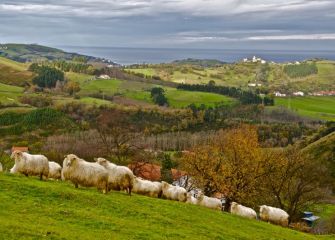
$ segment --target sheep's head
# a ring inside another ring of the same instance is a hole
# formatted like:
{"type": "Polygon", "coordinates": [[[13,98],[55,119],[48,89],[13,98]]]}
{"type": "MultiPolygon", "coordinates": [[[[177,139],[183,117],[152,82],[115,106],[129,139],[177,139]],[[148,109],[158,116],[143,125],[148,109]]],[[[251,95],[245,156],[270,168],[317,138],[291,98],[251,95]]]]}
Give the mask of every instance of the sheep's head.
{"type": "Polygon", "coordinates": [[[268,213],[268,207],[266,205],[262,205],[261,207],[260,205],[260,215],[262,216],[266,216],[268,213]]]}
{"type": "Polygon", "coordinates": [[[14,151],[11,155],[11,159],[18,160],[20,160],[23,155],[23,152],[21,151],[15,150],[17,151],[14,151]]]}
{"type": "Polygon", "coordinates": [[[76,155],[72,154],[69,154],[69,156],[68,154],[64,160],[64,163],[65,161],[67,167],[70,167],[75,162],[79,159],[76,155]]]}
{"type": "Polygon", "coordinates": [[[166,189],[167,188],[171,185],[170,184],[164,181],[162,181],[161,184],[162,184],[162,188],[166,189]]]}
{"type": "Polygon", "coordinates": [[[232,211],[236,209],[238,205],[236,202],[232,202],[230,207],[230,211],[232,211]]]}

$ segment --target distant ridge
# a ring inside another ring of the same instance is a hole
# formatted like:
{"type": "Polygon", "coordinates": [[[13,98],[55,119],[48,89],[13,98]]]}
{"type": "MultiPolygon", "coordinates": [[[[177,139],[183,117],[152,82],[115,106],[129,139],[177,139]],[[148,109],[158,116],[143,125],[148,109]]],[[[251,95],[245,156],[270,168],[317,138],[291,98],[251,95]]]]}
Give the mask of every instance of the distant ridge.
{"type": "Polygon", "coordinates": [[[113,62],[100,58],[70,52],[66,52],[60,49],[44,46],[36,44],[20,44],[11,43],[7,44],[1,44],[0,51],[0,56],[20,62],[34,62],[38,61],[57,60],[71,60],[75,57],[86,57],[87,61],[96,62],[105,62],[110,64],[114,64],[113,62]]]}

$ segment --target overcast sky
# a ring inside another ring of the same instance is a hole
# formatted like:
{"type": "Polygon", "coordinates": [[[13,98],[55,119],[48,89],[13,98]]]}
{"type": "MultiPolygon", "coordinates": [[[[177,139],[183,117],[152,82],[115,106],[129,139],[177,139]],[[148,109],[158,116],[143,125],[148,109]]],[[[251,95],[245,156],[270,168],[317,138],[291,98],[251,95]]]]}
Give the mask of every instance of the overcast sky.
{"type": "Polygon", "coordinates": [[[285,50],[293,49],[298,50],[335,50],[335,0],[29,0],[18,1],[14,0],[0,0],[0,43],[16,42],[21,43],[36,43],[54,46],[70,45],[79,46],[110,46],[133,47],[177,47],[200,48],[244,49],[251,48],[285,50]]]}

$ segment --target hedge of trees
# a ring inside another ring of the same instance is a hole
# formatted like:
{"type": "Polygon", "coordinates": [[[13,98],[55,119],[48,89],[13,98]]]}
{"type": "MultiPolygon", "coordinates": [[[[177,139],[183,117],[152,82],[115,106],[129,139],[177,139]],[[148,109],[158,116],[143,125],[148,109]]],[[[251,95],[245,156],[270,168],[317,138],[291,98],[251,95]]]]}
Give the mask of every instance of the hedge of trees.
{"type": "Polygon", "coordinates": [[[317,74],[318,73],[318,69],[315,63],[303,63],[299,65],[287,65],[284,67],[284,71],[288,76],[292,78],[305,77],[313,74],[317,74]]]}
{"type": "Polygon", "coordinates": [[[5,126],[0,128],[0,133],[2,136],[15,135],[19,135],[29,131],[39,129],[39,130],[43,129],[47,132],[59,131],[63,131],[65,125],[67,130],[71,130],[76,129],[76,124],[67,116],[63,113],[59,111],[49,108],[41,108],[39,109],[33,110],[27,113],[12,113],[12,112],[0,114],[0,126],[5,126]]]}
{"type": "Polygon", "coordinates": [[[44,64],[44,65],[48,65],[59,69],[65,72],[70,72],[82,73],[92,75],[96,74],[95,73],[95,69],[92,65],[84,63],[85,62],[71,62],[62,60],[60,61],[56,61],[45,63],[44,64]]]}
{"type": "MultiPolygon", "coordinates": [[[[259,95],[254,93],[250,91],[245,91],[240,88],[223,86],[217,86],[213,84],[206,84],[208,85],[200,84],[193,84],[195,85],[187,84],[181,84],[176,87],[179,89],[191,91],[210,92],[228,96],[231,97],[239,99],[242,104],[262,104],[263,100],[259,95]]],[[[264,104],[267,105],[274,105],[274,101],[270,96],[266,96],[264,100],[264,104]]]]}

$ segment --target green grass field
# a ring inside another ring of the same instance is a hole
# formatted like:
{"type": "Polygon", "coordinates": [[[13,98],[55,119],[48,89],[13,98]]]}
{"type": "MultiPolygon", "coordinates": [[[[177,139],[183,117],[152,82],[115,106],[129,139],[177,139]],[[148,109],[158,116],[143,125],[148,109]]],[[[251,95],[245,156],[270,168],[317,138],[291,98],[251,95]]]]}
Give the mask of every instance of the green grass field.
{"type": "Polygon", "coordinates": [[[68,183],[52,181],[42,182],[35,178],[28,178],[21,176],[16,176],[0,173],[0,200],[1,204],[0,213],[0,233],[1,239],[79,239],[83,240],[88,239],[221,239],[229,240],[238,239],[265,239],[307,240],[318,239],[335,239],[331,236],[313,236],[255,220],[250,220],[197,206],[165,200],[150,198],[134,194],[130,197],[120,192],[112,192],[107,195],[99,194],[96,189],[75,189],[73,185],[68,183]]]}
{"type": "MultiPolygon", "coordinates": [[[[95,93],[102,93],[108,95],[120,94],[128,98],[136,100],[143,101],[147,103],[152,103],[152,100],[150,96],[150,92],[151,88],[159,86],[155,85],[146,83],[131,81],[126,81],[120,80],[113,79],[109,80],[95,80],[84,83],[81,84],[81,88],[80,95],[85,96],[95,93]]],[[[217,94],[200,92],[193,92],[180,90],[174,89],[176,88],[162,87],[165,89],[168,100],[171,107],[178,108],[185,107],[193,103],[197,105],[205,104],[207,106],[212,106],[216,104],[222,102],[228,105],[233,104],[236,102],[234,99],[221,95],[217,94]]]]}
{"type": "Polygon", "coordinates": [[[6,84],[0,83],[0,102],[3,104],[18,103],[18,97],[22,95],[23,92],[23,88],[15,86],[8,85],[6,84]]]}
{"type": "Polygon", "coordinates": [[[303,116],[311,117],[311,118],[335,121],[335,97],[330,96],[328,97],[315,97],[310,96],[306,97],[284,98],[275,98],[275,104],[279,106],[279,105],[284,106],[294,111],[303,116]]]}

